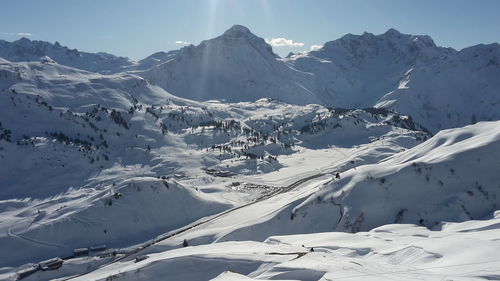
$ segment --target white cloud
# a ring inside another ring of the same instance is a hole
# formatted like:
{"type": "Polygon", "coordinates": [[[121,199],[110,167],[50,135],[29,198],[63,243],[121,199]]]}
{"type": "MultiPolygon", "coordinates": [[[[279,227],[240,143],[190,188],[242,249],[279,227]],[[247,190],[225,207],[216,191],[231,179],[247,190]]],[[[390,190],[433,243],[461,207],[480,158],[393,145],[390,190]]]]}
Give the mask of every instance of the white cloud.
{"type": "Polygon", "coordinates": [[[4,32],[0,33],[0,34],[10,36],[16,36],[29,37],[34,36],[34,34],[25,32],[14,33],[10,32],[4,32]]]}
{"type": "Polygon", "coordinates": [[[271,45],[275,47],[303,47],[304,45],[304,43],[300,42],[294,42],[293,40],[284,38],[273,38],[269,39],[266,39],[266,42],[271,45]]]}
{"type": "Polygon", "coordinates": [[[187,45],[191,44],[191,42],[183,41],[175,41],[175,44],[187,45]]]}
{"type": "Polygon", "coordinates": [[[311,51],[315,51],[323,47],[323,45],[311,45],[310,50],[311,51]]]}

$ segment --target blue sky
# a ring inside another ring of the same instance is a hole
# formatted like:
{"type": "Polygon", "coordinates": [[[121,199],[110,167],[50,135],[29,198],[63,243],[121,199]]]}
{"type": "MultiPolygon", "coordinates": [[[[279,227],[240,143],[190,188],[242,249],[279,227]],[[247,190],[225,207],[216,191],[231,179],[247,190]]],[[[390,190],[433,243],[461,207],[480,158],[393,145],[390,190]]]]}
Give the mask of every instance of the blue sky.
{"type": "Polygon", "coordinates": [[[289,46],[273,47],[274,51],[283,56],[290,51],[297,52],[307,50],[312,46],[336,39],[347,33],[360,34],[366,31],[379,34],[392,27],[404,33],[430,35],[438,45],[459,49],[479,43],[500,42],[500,0],[462,0],[307,0],[140,0],[45,0],[0,0],[0,39],[14,41],[24,35],[33,40],[56,41],[71,48],[93,52],[102,51],[139,60],[157,51],[176,49],[186,42],[197,44],[202,40],[217,36],[234,24],[241,24],[249,27],[252,32],[263,38],[284,38],[293,41],[275,40],[289,46]]]}

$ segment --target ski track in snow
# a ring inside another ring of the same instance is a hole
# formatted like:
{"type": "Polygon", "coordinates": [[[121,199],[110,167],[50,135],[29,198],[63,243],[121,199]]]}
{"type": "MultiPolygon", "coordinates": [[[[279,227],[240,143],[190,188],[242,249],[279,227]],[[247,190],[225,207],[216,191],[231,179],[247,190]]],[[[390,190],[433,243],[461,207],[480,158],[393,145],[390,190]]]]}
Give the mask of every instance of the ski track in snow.
{"type": "Polygon", "coordinates": [[[28,241],[28,242],[44,246],[51,247],[59,249],[63,249],[64,247],[63,245],[47,242],[42,241],[31,238],[16,234],[11,231],[13,230],[9,228],[7,232],[8,236],[10,236],[24,240],[28,241]]]}

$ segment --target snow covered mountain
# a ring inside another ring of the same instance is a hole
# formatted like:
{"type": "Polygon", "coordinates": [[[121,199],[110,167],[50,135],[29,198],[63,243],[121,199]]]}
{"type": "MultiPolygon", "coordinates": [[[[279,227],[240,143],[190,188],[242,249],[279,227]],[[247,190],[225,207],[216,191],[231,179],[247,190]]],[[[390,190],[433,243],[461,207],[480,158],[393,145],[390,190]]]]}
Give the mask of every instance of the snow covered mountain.
{"type": "Polygon", "coordinates": [[[201,42],[198,46],[188,46],[181,49],[177,54],[167,61],[141,73],[137,74],[179,96],[202,101],[215,99],[229,102],[252,101],[262,98],[273,98],[296,104],[303,104],[320,103],[315,94],[308,89],[309,74],[301,72],[280,61],[277,55],[273,53],[272,48],[263,40],[252,33],[245,27],[236,24],[219,37],[201,42]]]}
{"type": "Polygon", "coordinates": [[[386,271],[397,280],[441,280],[446,277],[493,280],[498,277],[498,234],[500,121],[480,122],[499,119],[499,44],[479,45],[459,51],[437,47],[429,37],[408,35],[392,30],[380,35],[347,35],[315,51],[279,58],[265,41],[238,24],[219,37],[170,52],[158,52],[138,62],[106,55],[82,53],[40,41],[1,43],[6,59],[0,58],[0,250],[0,279],[53,280],[148,280],[162,278],[169,280],[330,280],[337,278],[386,280],[386,271]],[[448,274],[444,268],[473,261],[479,262],[448,274]],[[493,261],[480,259],[485,255],[494,257],[493,261]],[[449,130],[440,129],[474,124],[449,130]],[[471,247],[459,251],[465,243],[471,247]]]}
{"type": "Polygon", "coordinates": [[[386,33],[379,35],[368,33],[357,35],[348,34],[339,39],[325,43],[320,49],[306,53],[300,53],[285,60],[299,70],[310,72],[314,74],[315,86],[314,92],[321,97],[324,103],[338,107],[365,107],[373,105],[380,97],[396,87],[402,75],[410,69],[419,65],[432,63],[436,60],[456,52],[452,49],[437,47],[429,36],[417,36],[402,34],[391,28],[386,33]]]}
{"type": "Polygon", "coordinates": [[[38,61],[50,59],[56,61],[57,63],[93,72],[108,73],[113,73],[123,71],[123,68],[135,64],[127,58],[119,57],[106,53],[91,53],[83,52],[63,46],[57,42],[53,44],[45,41],[33,41],[26,38],[22,38],[16,41],[11,42],[0,40],[0,57],[14,62],[27,61],[38,61]]]}
{"type": "Polygon", "coordinates": [[[434,133],[442,129],[464,126],[479,121],[496,120],[500,118],[498,107],[500,100],[498,93],[500,72],[500,45],[496,44],[474,46],[458,51],[437,46],[429,36],[403,34],[393,29],[379,35],[368,33],[357,35],[348,34],[339,39],[325,43],[322,48],[314,51],[290,55],[283,59],[279,58],[265,41],[250,32],[246,27],[235,25],[219,37],[204,41],[197,46],[190,45],[181,49],[168,52],[158,52],[137,62],[103,53],[93,54],[71,50],[58,44],[23,39],[13,42],[0,41],[0,57],[13,61],[51,59],[61,64],[99,73],[114,73],[126,71],[140,76],[177,96],[200,101],[217,100],[229,102],[254,101],[264,97],[301,105],[315,103],[336,108],[384,107],[412,116],[415,120],[434,133]]]}
{"type": "Polygon", "coordinates": [[[498,93],[500,72],[499,60],[500,48],[498,44],[472,46],[460,51],[436,46],[431,38],[427,36],[402,34],[392,29],[383,34],[377,35],[366,33],[358,36],[349,34],[337,40],[326,43],[318,50],[300,54],[284,59],[296,69],[312,73],[316,86],[312,91],[326,104],[338,107],[356,107],[371,106],[391,108],[410,116],[433,132],[443,129],[462,126],[482,120],[496,120],[500,118],[498,107],[500,100],[498,93]]]}
{"type": "Polygon", "coordinates": [[[339,39],[325,43],[319,50],[292,55],[282,60],[273,53],[271,47],[244,27],[234,26],[220,36],[203,42],[198,46],[189,46],[154,61],[151,68],[137,74],[179,96],[197,100],[250,101],[265,97],[273,98],[296,104],[317,103],[338,108],[384,107],[394,109],[410,116],[433,132],[446,128],[457,127],[483,120],[498,120],[500,111],[495,109],[499,103],[498,86],[500,74],[499,59],[500,48],[498,44],[474,46],[460,51],[437,46],[429,36],[403,34],[393,29],[379,35],[368,33],[357,35],[349,34],[339,39]]]}

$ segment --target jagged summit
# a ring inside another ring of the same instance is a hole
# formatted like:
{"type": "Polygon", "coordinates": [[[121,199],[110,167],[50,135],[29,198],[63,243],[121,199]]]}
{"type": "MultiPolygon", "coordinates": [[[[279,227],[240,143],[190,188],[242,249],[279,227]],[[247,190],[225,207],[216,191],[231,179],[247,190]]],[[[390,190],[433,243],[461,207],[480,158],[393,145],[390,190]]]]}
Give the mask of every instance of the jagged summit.
{"type": "Polygon", "coordinates": [[[23,37],[19,39],[12,42],[5,41],[0,39],[0,46],[4,47],[3,49],[10,47],[16,52],[18,56],[23,56],[27,57],[32,55],[45,52],[49,49],[63,49],[69,52],[78,52],[78,49],[71,49],[67,47],[63,46],[57,41],[53,44],[49,42],[45,41],[37,40],[33,40],[23,37]]]}
{"type": "Polygon", "coordinates": [[[240,25],[233,25],[221,35],[212,39],[202,41],[201,46],[208,44],[215,44],[219,45],[223,44],[229,47],[244,48],[246,47],[240,45],[250,46],[254,48],[258,49],[264,54],[274,57],[278,56],[272,51],[272,47],[266,43],[264,39],[252,33],[247,27],[240,25]]]}
{"type": "Polygon", "coordinates": [[[352,41],[373,41],[375,40],[382,41],[384,40],[394,42],[410,42],[421,41],[425,43],[430,46],[436,47],[431,37],[427,35],[414,35],[402,33],[392,27],[385,32],[381,34],[377,35],[366,31],[360,35],[349,33],[343,36],[339,39],[327,42],[326,45],[332,42],[343,41],[341,42],[352,41]]]}
{"type": "Polygon", "coordinates": [[[335,58],[342,61],[344,57],[355,57],[360,58],[379,57],[385,61],[391,57],[390,61],[399,60],[412,61],[408,63],[414,63],[417,61],[425,61],[430,62],[439,58],[456,52],[453,48],[448,48],[438,47],[430,36],[424,35],[414,35],[401,33],[395,29],[391,28],[385,32],[377,35],[368,32],[358,35],[349,33],[338,39],[325,43],[324,48],[311,52],[313,55],[323,59],[330,59],[335,58]],[[380,56],[385,53],[385,57],[380,56]]]}
{"type": "Polygon", "coordinates": [[[225,36],[255,36],[247,27],[240,25],[236,24],[231,27],[222,34],[225,36]]]}
{"type": "Polygon", "coordinates": [[[28,38],[24,37],[23,37],[13,42],[24,43],[29,43],[34,42],[32,43],[39,42],[44,42],[42,41],[37,41],[35,40],[33,41],[28,38]]]}
{"type": "Polygon", "coordinates": [[[378,37],[383,37],[388,39],[389,40],[400,40],[404,41],[411,42],[414,44],[419,44],[423,46],[421,47],[430,47],[434,48],[437,47],[433,40],[430,36],[426,35],[417,35],[405,34],[400,32],[393,28],[391,28],[382,34],[378,37]]]}

